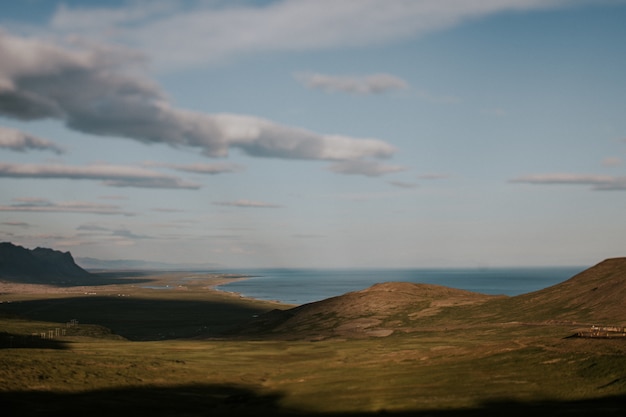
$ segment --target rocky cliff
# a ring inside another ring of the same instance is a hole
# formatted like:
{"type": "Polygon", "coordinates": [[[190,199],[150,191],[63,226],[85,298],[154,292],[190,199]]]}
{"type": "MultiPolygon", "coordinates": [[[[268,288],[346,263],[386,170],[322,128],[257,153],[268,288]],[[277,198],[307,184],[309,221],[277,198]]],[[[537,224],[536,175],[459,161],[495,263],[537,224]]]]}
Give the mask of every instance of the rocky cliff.
{"type": "Polygon", "coordinates": [[[90,274],[75,263],[71,253],[45,248],[37,248],[32,250],[4,241],[0,246],[0,280],[15,282],[32,283],[53,284],[72,283],[85,278],[89,278],[90,274]]]}

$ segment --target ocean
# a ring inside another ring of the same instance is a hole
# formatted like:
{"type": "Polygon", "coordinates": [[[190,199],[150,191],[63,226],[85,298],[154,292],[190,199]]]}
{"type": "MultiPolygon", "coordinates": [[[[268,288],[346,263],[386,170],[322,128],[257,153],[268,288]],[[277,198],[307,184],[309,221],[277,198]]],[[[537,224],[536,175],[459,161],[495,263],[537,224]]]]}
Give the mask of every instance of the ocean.
{"type": "MultiPolygon", "coordinates": [[[[219,290],[238,293],[247,297],[299,305],[321,300],[353,291],[364,289],[376,283],[400,281],[405,282],[435,284],[487,294],[513,296],[539,290],[563,282],[588,267],[564,267],[500,268],[446,269],[441,268],[433,269],[276,269],[236,270],[237,273],[249,276],[249,278],[219,286],[219,290]]],[[[232,273],[233,271],[221,271],[232,273]]]]}

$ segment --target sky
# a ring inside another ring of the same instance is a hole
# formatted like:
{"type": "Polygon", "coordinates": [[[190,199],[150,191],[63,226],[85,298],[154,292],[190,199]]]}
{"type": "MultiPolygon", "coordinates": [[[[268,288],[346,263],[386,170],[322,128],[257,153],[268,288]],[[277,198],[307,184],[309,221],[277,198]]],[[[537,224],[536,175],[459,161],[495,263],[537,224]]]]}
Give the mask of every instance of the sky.
{"type": "Polygon", "coordinates": [[[319,268],[369,268],[546,266],[591,265],[611,257],[626,256],[626,0],[265,0],[77,1],[25,0],[0,3],[0,239],[31,248],[43,246],[103,260],[133,259],[226,268],[294,267],[319,268]]]}

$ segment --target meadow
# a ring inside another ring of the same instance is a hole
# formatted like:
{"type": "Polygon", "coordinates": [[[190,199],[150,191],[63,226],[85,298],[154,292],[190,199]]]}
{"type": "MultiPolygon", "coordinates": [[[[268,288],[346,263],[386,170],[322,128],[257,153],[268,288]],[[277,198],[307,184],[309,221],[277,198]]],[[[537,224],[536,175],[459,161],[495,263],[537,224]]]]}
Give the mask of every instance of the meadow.
{"type": "Polygon", "coordinates": [[[113,279],[106,285],[52,289],[34,285],[26,292],[0,294],[0,403],[6,416],[80,415],[200,415],[276,415],[349,416],[378,414],[431,416],[564,415],[623,416],[626,409],[626,340],[570,338],[577,326],[571,323],[537,323],[460,320],[460,310],[453,308],[439,317],[437,325],[394,333],[386,337],[350,338],[333,337],[315,341],[293,335],[248,336],[233,331],[262,313],[291,306],[243,298],[211,289],[225,277],[207,276],[181,282],[182,274],[161,275],[113,279]],[[42,340],[40,334],[59,328],[66,334],[42,340]],[[78,325],[67,325],[74,318],[78,325]]]}

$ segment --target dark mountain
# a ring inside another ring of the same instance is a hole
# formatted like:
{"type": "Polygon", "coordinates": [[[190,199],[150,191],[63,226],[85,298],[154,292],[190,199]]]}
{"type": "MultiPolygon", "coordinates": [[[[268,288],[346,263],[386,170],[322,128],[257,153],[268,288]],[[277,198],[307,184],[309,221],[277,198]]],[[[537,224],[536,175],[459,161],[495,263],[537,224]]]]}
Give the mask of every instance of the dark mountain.
{"type": "Polygon", "coordinates": [[[89,273],[77,265],[69,252],[62,252],[51,249],[38,247],[32,250],[4,241],[0,246],[0,280],[14,282],[29,283],[52,284],[75,283],[83,279],[91,277],[89,273]]]}

